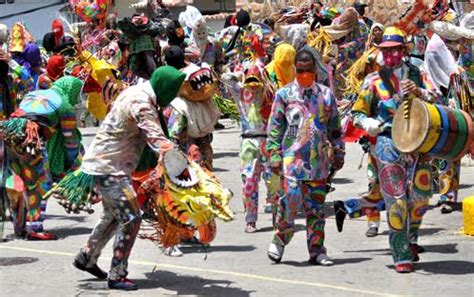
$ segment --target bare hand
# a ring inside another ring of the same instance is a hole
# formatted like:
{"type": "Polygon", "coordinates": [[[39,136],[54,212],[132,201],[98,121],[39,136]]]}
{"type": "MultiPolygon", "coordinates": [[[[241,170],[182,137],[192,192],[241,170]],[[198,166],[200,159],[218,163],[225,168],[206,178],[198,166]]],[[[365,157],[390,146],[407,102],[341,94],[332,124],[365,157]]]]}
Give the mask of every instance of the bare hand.
{"type": "Polygon", "coordinates": [[[412,94],[416,96],[417,97],[421,97],[422,95],[421,89],[418,87],[416,85],[413,81],[409,80],[405,80],[401,81],[401,90],[403,94],[412,94]]]}

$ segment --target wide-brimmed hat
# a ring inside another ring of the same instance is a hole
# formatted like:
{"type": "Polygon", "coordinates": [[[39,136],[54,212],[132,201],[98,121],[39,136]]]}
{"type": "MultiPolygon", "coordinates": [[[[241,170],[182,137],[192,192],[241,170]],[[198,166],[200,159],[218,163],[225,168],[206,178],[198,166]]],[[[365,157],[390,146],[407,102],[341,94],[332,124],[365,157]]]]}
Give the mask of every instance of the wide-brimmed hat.
{"type": "Polygon", "coordinates": [[[387,27],[384,31],[382,39],[382,42],[377,46],[380,48],[387,48],[405,45],[406,41],[405,39],[405,35],[402,30],[396,27],[390,26],[392,27],[387,27]]]}

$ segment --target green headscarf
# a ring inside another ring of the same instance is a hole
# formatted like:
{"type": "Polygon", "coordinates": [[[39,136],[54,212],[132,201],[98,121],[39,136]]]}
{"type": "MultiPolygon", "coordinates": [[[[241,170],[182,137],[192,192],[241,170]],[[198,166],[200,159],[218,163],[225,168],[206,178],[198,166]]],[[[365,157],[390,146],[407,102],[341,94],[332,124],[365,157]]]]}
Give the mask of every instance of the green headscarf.
{"type": "Polygon", "coordinates": [[[157,103],[162,107],[166,106],[176,97],[181,86],[186,77],[186,75],[175,68],[170,66],[162,66],[155,70],[152,75],[150,81],[152,87],[154,91],[157,98],[157,103]]]}
{"type": "Polygon", "coordinates": [[[64,76],[53,83],[52,88],[60,93],[61,97],[67,101],[71,106],[75,106],[78,102],[79,96],[83,86],[83,81],[75,77],[71,76],[64,76]]]}

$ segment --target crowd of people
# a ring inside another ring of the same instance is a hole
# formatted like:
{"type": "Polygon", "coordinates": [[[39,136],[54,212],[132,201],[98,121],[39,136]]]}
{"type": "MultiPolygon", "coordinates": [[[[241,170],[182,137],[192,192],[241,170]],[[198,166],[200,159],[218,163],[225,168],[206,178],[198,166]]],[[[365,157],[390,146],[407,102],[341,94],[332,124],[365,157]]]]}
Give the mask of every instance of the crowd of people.
{"type": "Polygon", "coordinates": [[[390,244],[396,272],[411,273],[424,248],[418,244],[418,232],[431,197],[438,191],[441,214],[450,214],[458,198],[461,156],[474,154],[472,120],[474,113],[474,12],[466,12],[445,1],[438,1],[432,6],[418,6],[419,0],[394,24],[382,24],[367,18],[364,3],[335,8],[315,1],[296,7],[286,7],[275,14],[255,16],[243,9],[228,17],[222,30],[212,33],[201,11],[191,5],[174,20],[168,8],[159,1],[150,1],[147,13],[121,18],[109,12],[110,1],[71,1],[71,5],[87,25],[80,30],[61,19],[54,20],[50,32],[44,35],[40,45],[28,31],[27,24],[17,23],[11,28],[0,24],[0,110],[2,193],[1,209],[2,222],[13,220],[15,236],[32,240],[54,240],[56,235],[43,229],[47,198],[60,193],[59,201],[68,212],[91,211],[90,204],[102,202],[104,214],[74,261],[74,266],[108,282],[110,289],[137,290],[136,284],[127,278],[128,259],[143,220],[156,220],[157,240],[169,256],[180,256],[179,243],[187,239],[207,244],[216,236],[215,218],[233,219],[227,204],[229,194],[213,174],[213,133],[221,115],[231,115],[241,126],[240,169],[245,220],[244,233],[256,233],[259,208],[259,182],[263,179],[267,192],[264,212],[272,214],[274,231],[267,255],[272,262],[279,263],[295,231],[295,220],[299,212],[305,216],[309,264],[328,266],[335,264],[325,249],[325,197],[333,190],[332,179],[344,165],[345,142],[359,142],[368,156],[368,193],[361,198],[333,202],[337,227],[341,233],[346,217],[368,216],[367,237],[378,236],[381,211],[386,209],[390,244]],[[430,109],[445,111],[437,120],[449,119],[450,131],[436,138],[428,150],[402,151],[392,130],[396,125],[397,110],[405,108],[405,119],[409,118],[410,105],[419,101],[430,109]],[[84,151],[78,127],[90,116],[101,124],[91,145],[84,151]],[[110,273],[103,271],[96,264],[103,248],[115,234],[110,273]],[[444,137],[461,147],[450,145],[447,151],[434,153],[435,145],[444,137]],[[150,197],[146,193],[165,197],[150,217],[150,197]],[[84,102],[88,110],[78,118],[76,108],[84,102]],[[91,11],[83,8],[94,4],[96,9],[91,11]],[[176,201],[185,197],[187,203],[176,201]]]}

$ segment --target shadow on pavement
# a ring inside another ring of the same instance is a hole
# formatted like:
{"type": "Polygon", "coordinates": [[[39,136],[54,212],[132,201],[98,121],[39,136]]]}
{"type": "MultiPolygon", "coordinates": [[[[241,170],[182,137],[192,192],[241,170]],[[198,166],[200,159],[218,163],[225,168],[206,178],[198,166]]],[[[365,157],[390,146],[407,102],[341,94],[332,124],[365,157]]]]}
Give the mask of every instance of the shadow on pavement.
{"type": "Polygon", "coordinates": [[[229,245],[211,246],[204,249],[202,245],[197,244],[195,245],[187,245],[178,247],[185,253],[200,252],[214,253],[212,252],[247,252],[252,251],[256,249],[256,247],[252,245],[237,246],[229,245]]]}
{"type": "MultiPolygon", "coordinates": [[[[454,244],[450,244],[428,245],[422,245],[422,246],[426,251],[422,254],[427,253],[432,253],[449,254],[453,254],[458,253],[457,244],[455,243],[454,244]]],[[[374,249],[356,250],[352,250],[344,251],[344,253],[376,253],[380,252],[380,253],[384,252],[389,255],[391,255],[391,252],[389,248],[385,248],[387,249],[374,249]]]]}
{"type": "Polygon", "coordinates": [[[28,264],[36,262],[40,259],[39,258],[31,257],[0,257],[0,267],[5,266],[13,266],[17,265],[28,264]]]}
{"type": "Polygon", "coordinates": [[[64,227],[52,229],[47,230],[55,234],[58,238],[59,239],[63,239],[72,236],[82,235],[89,234],[91,233],[93,229],[92,228],[82,227],[72,227],[68,226],[70,227],[64,227]]]}
{"type": "MultiPolygon", "coordinates": [[[[372,260],[372,258],[365,257],[362,257],[358,258],[333,258],[335,265],[354,264],[355,264],[367,261],[372,260]]],[[[279,263],[282,265],[287,265],[296,267],[315,266],[320,266],[318,265],[311,264],[307,261],[300,262],[294,261],[283,261],[279,263]]]]}
{"type": "Polygon", "coordinates": [[[229,170],[221,168],[215,167],[213,168],[213,172],[228,172],[229,170]]]}
{"type": "MultiPolygon", "coordinates": [[[[444,261],[424,262],[415,263],[415,271],[423,271],[434,274],[457,275],[461,275],[474,274],[474,262],[455,260],[448,261],[444,261]]],[[[390,269],[394,269],[394,265],[387,265],[390,269]]]]}
{"type": "MultiPolygon", "coordinates": [[[[274,230],[273,226],[267,226],[269,227],[258,228],[256,232],[259,233],[269,232],[273,232],[274,230]]],[[[302,224],[296,224],[295,227],[296,232],[306,230],[306,226],[302,224]]]]}
{"type": "Polygon", "coordinates": [[[424,245],[422,246],[426,249],[426,253],[434,253],[449,254],[453,254],[458,253],[457,244],[455,243],[454,244],[450,244],[430,245],[424,245]]]}
{"type": "Polygon", "coordinates": [[[372,260],[372,258],[365,257],[361,257],[359,258],[334,258],[335,265],[353,264],[355,264],[367,261],[372,260]]]}
{"type": "Polygon", "coordinates": [[[213,153],[213,158],[215,159],[227,157],[237,157],[239,156],[239,152],[216,152],[218,153],[213,153]]]}
{"type": "Polygon", "coordinates": [[[235,287],[231,287],[233,282],[226,280],[207,279],[203,277],[179,274],[169,271],[164,271],[162,270],[144,274],[148,278],[144,280],[135,280],[140,289],[148,289],[161,288],[165,290],[175,291],[176,292],[171,294],[181,295],[206,296],[226,296],[233,297],[231,296],[240,297],[249,296],[254,291],[248,291],[235,287]]]}
{"type": "Polygon", "coordinates": [[[349,184],[354,182],[354,180],[349,178],[333,178],[332,181],[333,184],[349,184]]]}
{"type": "MultiPolygon", "coordinates": [[[[419,230],[419,236],[424,236],[433,235],[445,230],[447,229],[443,228],[425,228],[421,227],[419,230]]],[[[381,233],[378,234],[381,235],[388,235],[390,231],[386,230],[381,233]]]]}
{"type": "Polygon", "coordinates": [[[46,220],[69,220],[74,221],[80,223],[85,222],[87,216],[82,216],[76,215],[70,214],[72,215],[52,215],[46,214],[46,220]]]}

